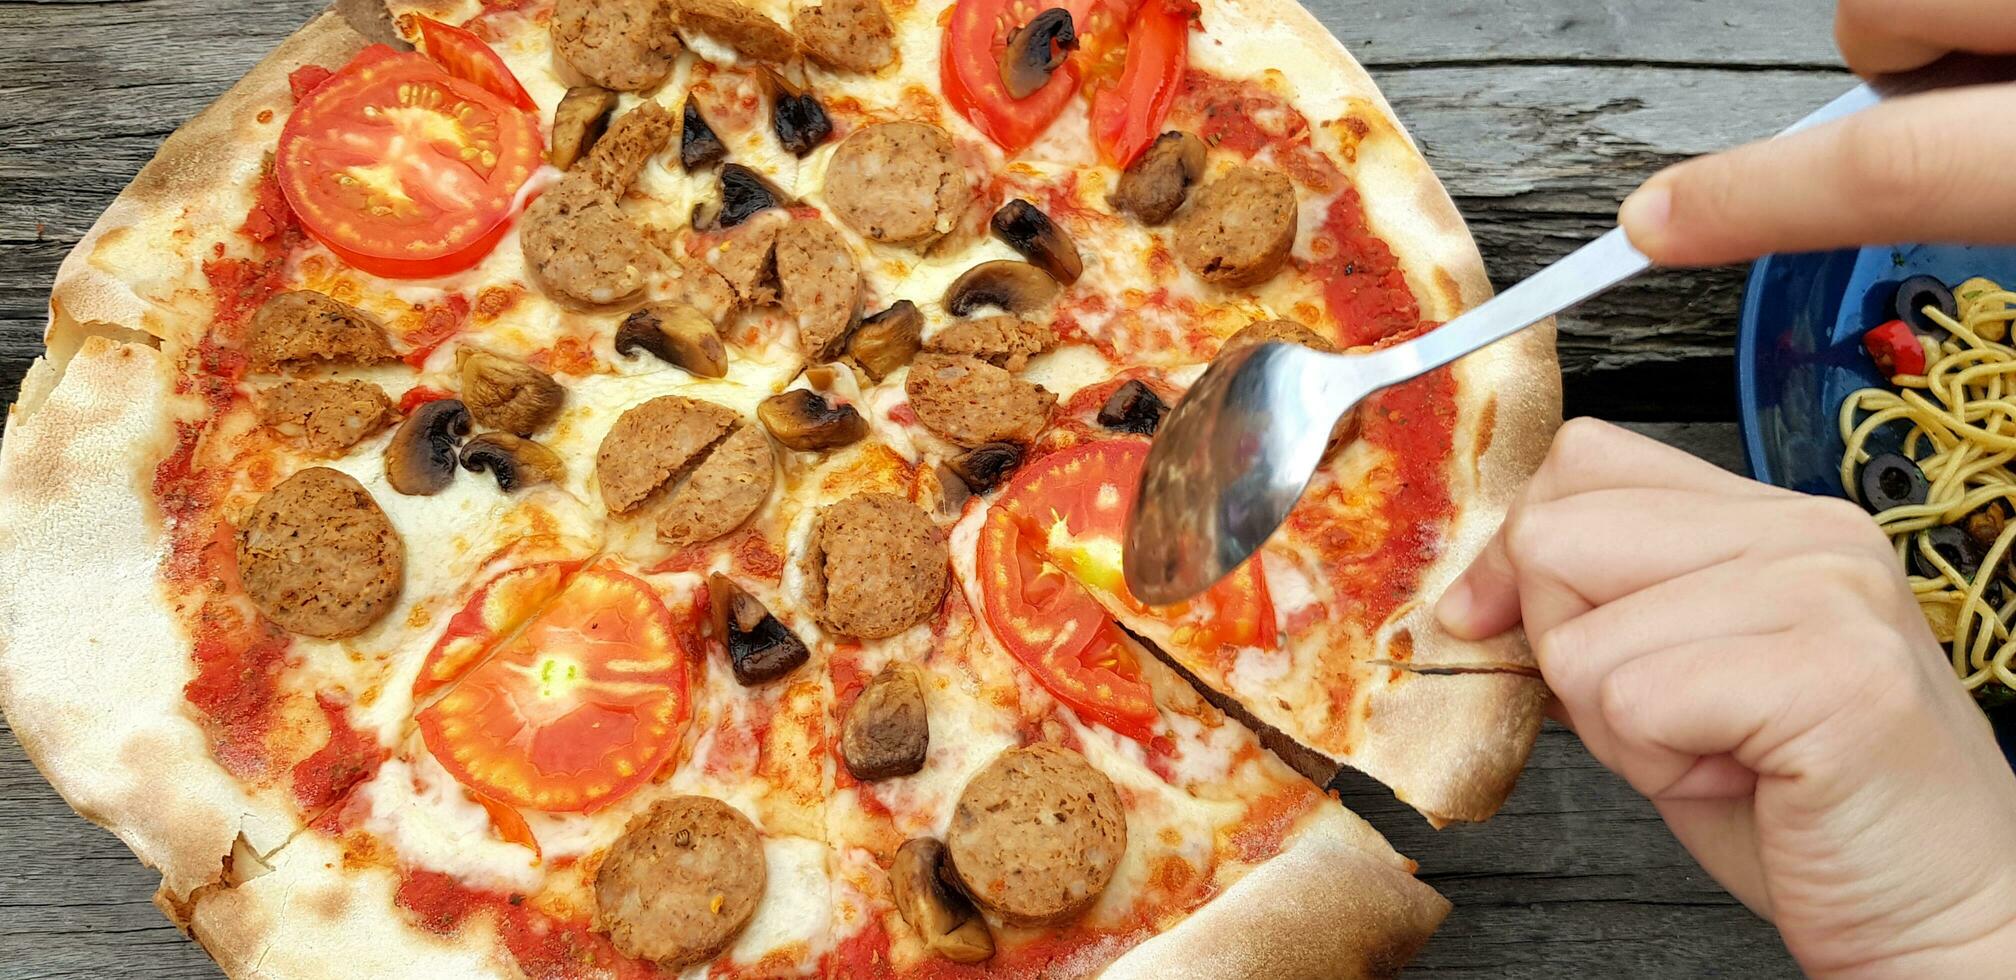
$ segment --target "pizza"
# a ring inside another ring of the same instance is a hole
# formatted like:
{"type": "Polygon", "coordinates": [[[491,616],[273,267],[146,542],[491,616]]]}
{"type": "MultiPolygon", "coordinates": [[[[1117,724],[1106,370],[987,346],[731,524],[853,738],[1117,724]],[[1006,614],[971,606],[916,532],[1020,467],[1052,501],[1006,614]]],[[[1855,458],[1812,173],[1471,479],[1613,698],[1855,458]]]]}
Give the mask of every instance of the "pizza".
{"type": "Polygon", "coordinates": [[[1365,351],[1421,334],[1485,298],[1489,288],[1462,220],[1368,77],[1302,8],[1282,0],[822,0],[344,1],[306,25],[168,141],[69,254],[52,289],[46,352],[25,379],[0,448],[0,700],[25,749],[65,799],[162,873],[156,904],[234,976],[1388,976],[1404,966],[1450,910],[1405,857],[1324,787],[1346,767],[1382,781],[1433,824],[1488,819],[1510,791],[1536,736],[1546,692],[1520,638],[1460,642],[1435,628],[1431,604],[1494,529],[1559,421],[1559,376],[1546,326],[1371,399],[1340,425],[1317,483],[1260,555],[1192,602],[1151,608],[1129,595],[1119,569],[1124,514],[1162,415],[1223,349],[1263,341],[1365,351]]]}

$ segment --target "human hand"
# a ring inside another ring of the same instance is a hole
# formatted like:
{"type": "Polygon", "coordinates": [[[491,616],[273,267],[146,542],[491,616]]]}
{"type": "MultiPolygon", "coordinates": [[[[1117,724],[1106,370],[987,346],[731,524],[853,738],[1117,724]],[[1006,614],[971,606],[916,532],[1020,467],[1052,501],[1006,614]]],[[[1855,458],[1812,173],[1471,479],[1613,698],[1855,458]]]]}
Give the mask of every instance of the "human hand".
{"type": "Polygon", "coordinates": [[[1452,634],[1481,639],[1523,623],[1559,709],[1595,757],[1648,797],[1703,867],[1749,907],[1775,924],[1802,967],[1815,976],[2002,976],[2016,960],[2016,863],[2005,837],[2016,808],[2016,782],[1983,716],[1953,677],[1908,588],[1890,544],[1867,516],[1846,501],[1801,495],[1745,480],[1678,451],[1600,422],[1569,422],[1498,535],[1443,600],[1437,614],[1452,634]]]}
{"type": "MultiPolygon", "coordinates": [[[[1752,259],[1766,253],[1914,241],[2016,243],[2016,183],[2007,179],[2008,161],[2016,156],[2016,133],[2004,121],[2016,114],[2016,84],[1958,89],[1894,100],[1825,126],[1681,163],[1655,176],[1625,201],[1618,218],[1635,246],[1661,265],[1708,265],[1752,259]]],[[[2002,0],[1840,0],[1836,23],[1837,41],[1850,68],[1865,76],[1911,70],[1951,52],[2016,53],[2016,6],[2002,0]]]]}

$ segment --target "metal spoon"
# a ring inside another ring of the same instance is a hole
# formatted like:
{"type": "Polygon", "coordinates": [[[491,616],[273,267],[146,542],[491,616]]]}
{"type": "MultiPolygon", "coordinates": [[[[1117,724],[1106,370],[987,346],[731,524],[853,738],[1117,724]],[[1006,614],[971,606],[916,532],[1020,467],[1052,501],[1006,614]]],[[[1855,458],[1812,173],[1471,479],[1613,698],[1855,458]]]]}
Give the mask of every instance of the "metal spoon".
{"type": "MultiPolygon", "coordinates": [[[[1244,562],[1279,526],[1313,477],[1336,420],[1369,395],[1447,364],[1647,270],[1651,262],[1630,245],[1621,229],[1614,229],[1486,303],[1417,338],[1370,353],[1333,355],[1290,344],[1268,343],[1221,354],[1164,421],[1153,444],[1128,523],[1122,562],[1127,585],[1136,597],[1159,606],[1197,596],[1244,562]]],[[[1913,72],[1880,78],[1850,91],[1782,132],[1780,136],[1851,114],[1884,99],[1917,91],[2016,78],[2016,60],[1958,55],[1913,72]]]]}

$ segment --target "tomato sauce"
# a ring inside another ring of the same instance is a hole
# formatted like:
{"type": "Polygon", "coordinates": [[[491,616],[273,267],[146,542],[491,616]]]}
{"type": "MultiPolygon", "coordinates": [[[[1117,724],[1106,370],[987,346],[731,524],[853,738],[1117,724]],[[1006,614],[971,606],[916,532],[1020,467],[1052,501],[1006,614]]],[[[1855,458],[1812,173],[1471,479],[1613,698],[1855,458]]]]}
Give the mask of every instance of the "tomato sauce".
{"type": "Polygon", "coordinates": [[[418,305],[409,316],[402,318],[402,322],[412,324],[404,329],[401,337],[411,350],[401,358],[406,364],[417,369],[421,368],[434,351],[465,328],[469,320],[471,305],[467,297],[455,292],[438,303],[418,305]]]}
{"type": "Polygon", "coordinates": [[[1250,803],[1244,819],[1228,832],[1230,851],[1238,860],[1250,863],[1262,861],[1279,853],[1283,842],[1300,818],[1323,800],[1322,793],[1309,783],[1291,782],[1279,791],[1259,798],[1250,803]]]}
{"type": "Polygon", "coordinates": [[[1225,79],[1196,68],[1187,69],[1169,118],[1188,124],[1171,128],[1188,128],[1208,144],[1249,158],[1271,146],[1279,164],[1296,181],[1321,192],[1331,192],[1346,181],[1334,163],[1313,145],[1308,119],[1284,96],[1255,81],[1225,79]]]}
{"type": "Polygon", "coordinates": [[[316,700],[330,728],[330,738],[322,747],[294,766],[292,776],[295,799],[304,813],[315,813],[335,803],[354,786],[371,778],[389,754],[375,739],[357,731],[348,723],[347,704],[343,699],[327,693],[319,693],[316,700]]]}
{"type": "Polygon", "coordinates": [[[271,761],[264,741],[278,694],[278,678],[285,667],[291,639],[286,632],[265,621],[244,622],[224,600],[214,598],[204,603],[196,625],[192,653],[197,675],[184,687],[185,698],[203,715],[213,754],[227,770],[245,780],[265,777],[271,761]]]}
{"type": "Polygon", "coordinates": [[[1307,272],[1322,282],[1326,305],[1340,332],[1335,339],[1344,347],[1363,346],[1417,334],[1423,327],[1419,305],[1391,248],[1368,229],[1358,190],[1346,187],[1332,201],[1319,234],[1321,258],[1310,263],[1307,272]]]}
{"type": "Polygon", "coordinates": [[[651,963],[622,955],[605,935],[592,931],[586,922],[556,918],[531,907],[523,896],[472,889],[448,875],[424,870],[403,870],[394,903],[408,914],[416,926],[439,935],[456,935],[471,917],[481,914],[493,915],[500,938],[526,976],[535,980],[572,980],[591,977],[613,977],[623,980],[672,976],[651,963]]]}

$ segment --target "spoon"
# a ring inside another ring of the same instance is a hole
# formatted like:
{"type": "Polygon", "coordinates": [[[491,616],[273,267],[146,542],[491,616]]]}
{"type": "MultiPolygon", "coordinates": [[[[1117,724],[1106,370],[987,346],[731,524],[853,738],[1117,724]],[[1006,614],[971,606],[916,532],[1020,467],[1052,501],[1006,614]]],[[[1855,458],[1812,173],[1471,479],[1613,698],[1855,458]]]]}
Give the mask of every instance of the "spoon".
{"type": "MultiPolygon", "coordinates": [[[[1316,472],[1334,424],[1349,410],[1371,394],[1443,366],[1623,282],[1650,267],[1650,261],[1630,244],[1621,228],[1610,231],[1487,302],[1414,339],[1366,353],[1330,354],[1274,341],[1221,354],[1168,415],[1154,440],[1128,521],[1122,561],[1126,582],[1134,596],[1152,605],[1174,604],[1203,592],[1248,559],[1283,521],[1316,472]]],[[[1891,96],[2016,77],[2016,60],[1955,54],[1914,72],[1881,77],[1846,93],[1778,134],[1783,135],[1852,114],[1891,96]]]]}

